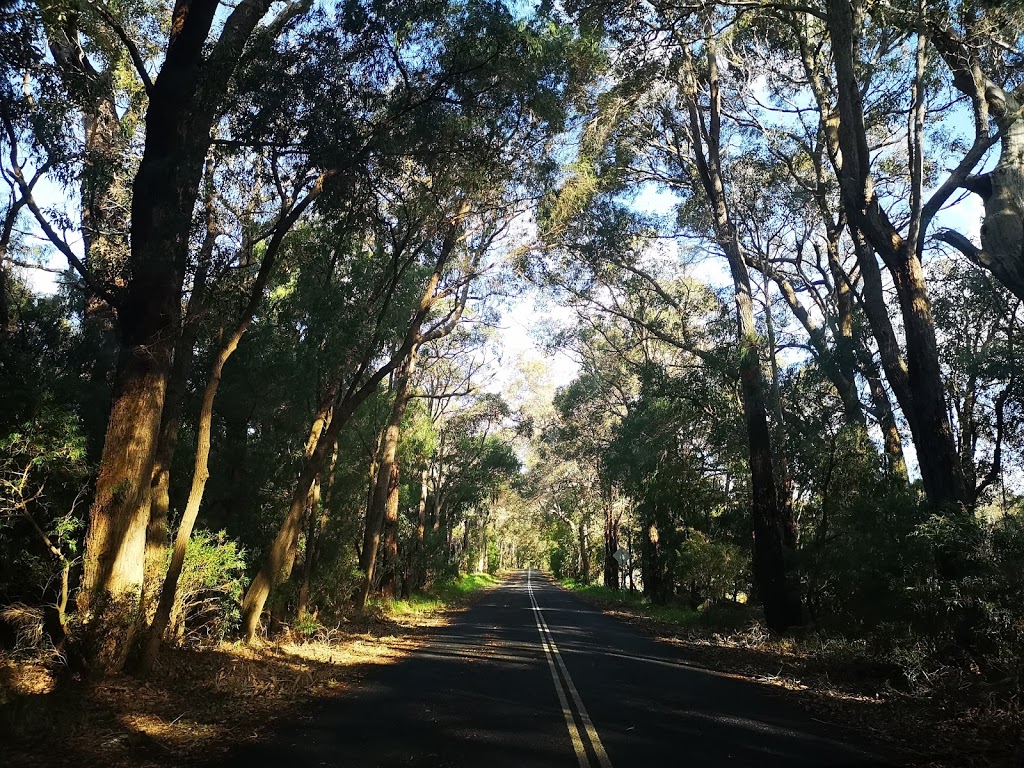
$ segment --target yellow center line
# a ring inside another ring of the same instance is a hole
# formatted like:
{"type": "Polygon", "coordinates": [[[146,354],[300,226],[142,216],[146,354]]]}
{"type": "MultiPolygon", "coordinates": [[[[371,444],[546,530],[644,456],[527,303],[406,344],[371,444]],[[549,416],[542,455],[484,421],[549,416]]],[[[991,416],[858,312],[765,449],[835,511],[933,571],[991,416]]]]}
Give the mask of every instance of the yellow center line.
{"type": "Polygon", "coordinates": [[[611,762],[557,647],[552,633],[543,616],[532,586],[531,571],[528,569],[528,590],[542,643],[574,747],[581,768],[589,768],[590,764],[577,727],[556,670],[556,663],[561,672],[580,718],[587,736],[601,768],[612,768],[611,762]]]}

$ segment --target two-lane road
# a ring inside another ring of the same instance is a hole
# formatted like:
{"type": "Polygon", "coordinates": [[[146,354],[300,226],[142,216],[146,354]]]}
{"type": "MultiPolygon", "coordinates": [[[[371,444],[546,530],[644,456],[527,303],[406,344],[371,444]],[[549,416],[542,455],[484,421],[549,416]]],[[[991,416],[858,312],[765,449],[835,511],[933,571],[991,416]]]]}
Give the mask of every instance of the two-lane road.
{"type": "Polygon", "coordinates": [[[400,766],[487,768],[537,766],[599,768],[642,766],[876,766],[884,763],[841,741],[837,731],[794,707],[779,691],[686,665],[669,647],[643,635],[625,623],[594,610],[534,571],[523,571],[506,580],[424,646],[397,663],[373,670],[361,684],[343,698],[326,702],[309,721],[284,730],[274,744],[242,747],[231,756],[231,766],[275,764],[286,768],[400,766]]]}

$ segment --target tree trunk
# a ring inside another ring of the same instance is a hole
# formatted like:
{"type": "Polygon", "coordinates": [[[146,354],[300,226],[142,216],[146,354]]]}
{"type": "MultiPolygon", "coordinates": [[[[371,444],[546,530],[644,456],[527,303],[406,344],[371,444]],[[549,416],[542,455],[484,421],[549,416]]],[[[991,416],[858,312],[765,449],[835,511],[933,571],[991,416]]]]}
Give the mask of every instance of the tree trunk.
{"type": "Polygon", "coordinates": [[[704,122],[696,93],[689,100],[690,139],[701,182],[709,203],[717,240],[728,261],[734,287],[739,345],[740,394],[747,428],[751,482],[754,543],[753,552],[753,574],[758,593],[764,606],[766,623],[772,631],[781,632],[802,622],[802,607],[796,577],[790,571],[789,553],[795,534],[792,518],[787,515],[785,500],[774,470],[774,449],[765,400],[765,384],[759,357],[759,341],[754,316],[751,283],[742,244],[728,207],[721,167],[720,129],[721,107],[717,61],[713,41],[709,39],[707,55],[710,107],[708,132],[701,129],[704,122]]]}
{"type": "MultiPolygon", "coordinates": [[[[415,371],[417,353],[415,345],[399,370],[396,380],[393,404],[381,447],[381,457],[375,481],[373,502],[367,513],[360,566],[364,573],[362,585],[356,597],[356,610],[363,610],[372,587],[382,531],[387,526],[386,534],[390,539],[384,551],[385,578],[394,566],[397,556],[397,542],[396,533],[400,483],[397,450],[401,432],[401,425],[411,394],[411,379],[415,371]]],[[[393,598],[393,576],[390,585],[384,586],[391,591],[386,597],[393,598]]]]}
{"type": "Polygon", "coordinates": [[[140,602],[145,572],[145,552],[150,503],[149,490],[169,363],[169,345],[160,338],[156,327],[165,327],[158,310],[155,316],[141,320],[135,327],[149,329],[137,343],[126,343],[122,349],[114,393],[85,544],[84,573],[77,604],[83,623],[81,650],[94,671],[101,673],[118,671],[124,666],[140,616],[140,602]]]}
{"type": "MultiPolygon", "coordinates": [[[[313,574],[319,554],[319,549],[329,517],[329,508],[333,498],[334,476],[338,453],[338,447],[335,443],[327,472],[327,488],[323,498],[318,518],[315,527],[311,524],[307,536],[307,541],[304,566],[303,581],[298,598],[297,615],[300,621],[309,614],[308,608],[313,574]]],[[[319,489],[319,481],[313,486],[319,489]]]]}
{"type": "Polygon", "coordinates": [[[487,526],[488,515],[481,513],[478,517],[478,542],[479,550],[478,554],[476,572],[485,574],[488,570],[488,549],[487,526]]]}
{"type": "Polygon", "coordinates": [[[782,403],[780,373],[777,357],[777,344],[774,321],[771,310],[770,282],[765,280],[766,303],[765,310],[765,322],[767,334],[769,364],[771,373],[770,395],[775,427],[773,438],[776,448],[773,452],[776,463],[775,470],[781,496],[782,514],[786,548],[795,549],[797,540],[797,533],[793,510],[793,483],[789,468],[787,435],[782,403]]]}
{"type": "Polygon", "coordinates": [[[607,499],[604,506],[604,557],[603,582],[605,587],[614,590],[618,590],[620,582],[619,565],[615,555],[619,547],[619,537],[618,522],[615,518],[612,504],[607,499]]]}
{"type": "MultiPolygon", "coordinates": [[[[199,325],[196,317],[205,305],[207,275],[217,233],[213,225],[212,194],[207,195],[207,231],[200,254],[185,319],[176,343],[161,422],[161,429],[154,464],[151,485],[150,513],[146,539],[146,572],[144,588],[143,613],[145,621],[151,623],[155,613],[157,597],[164,572],[169,535],[170,486],[171,468],[178,441],[183,407],[193,360],[193,352],[199,325]]],[[[212,189],[212,163],[207,163],[207,184],[212,189]]]]}
{"type": "Polygon", "coordinates": [[[110,413],[85,545],[83,582],[78,598],[84,656],[97,672],[113,672],[122,669],[139,625],[152,475],[174,339],[179,327],[180,305],[193,213],[217,107],[248,37],[269,6],[269,0],[245,0],[231,12],[214,52],[221,57],[215,68],[203,68],[203,52],[219,2],[198,0],[176,7],[161,71],[149,93],[144,152],[132,186],[130,279],[119,305],[120,350],[110,413]]]}
{"type": "Polygon", "coordinates": [[[578,533],[580,553],[580,578],[582,583],[586,584],[590,584],[590,578],[589,565],[590,565],[588,533],[586,522],[581,520],[578,529],[578,533]]]}
{"type": "Polygon", "coordinates": [[[429,486],[429,471],[425,466],[421,471],[420,494],[418,508],[416,536],[414,552],[412,582],[411,589],[420,590],[424,587],[426,580],[426,555],[425,550],[426,508],[429,486]]]}
{"type": "MultiPolygon", "coordinates": [[[[323,518],[319,508],[321,498],[319,477],[313,483],[309,493],[307,504],[308,509],[306,515],[307,519],[306,530],[305,550],[303,564],[303,576],[299,592],[296,614],[299,618],[304,617],[307,612],[314,551],[317,531],[323,518]]],[[[289,558],[290,562],[286,567],[280,578],[281,583],[288,580],[294,567],[294,559],[297,553],[297,539],[292,548],[292,552],[289,558]]]]}
{"type": "Polygon", "coordinates": [[[887,474],[894,480],[904,485],[909,482],[908,473],[902,447],[902,441],[888,393],[885,388],[880,373],[871,353],[863,344],[859,344],[857,349],[861,371],[868,383],[875,418],[882,432],[887,474]]]}
{"type": "Polygon", "coordinates": [[[463,528],[461,540],[459,563],[459,569],[461,572],[468,573],[470,569],[469,559],[470,539],[470,525],[468,517],[463,520],[463,528]]]}
{"type": "Polygon", "coordinates": [[[972,185],[980,193],[984,203],[985,215],[980,234],[982,250],[968,253],[974,262],[987,269],[1007,288],[1024,301],[1024,122],[1021,118],[1021,94],[1006,92],[990,83],[986,90],[986,100],[1002,134],[1000,159],[994,169],[982,177],[985,183],[972,185]]]}
{"type": "Polygon", "coordinates": [[[124,272],[128,258],[127,234],[128,228],[123,191],[119,192],[118,187],[125,160],[126,140],[113,93],[109,92],[96,100],[93,108],[84,115],[83,124],[85,144],[82,183],[82,234],[86,263],[90,270],[104,285],[117,286],[124,285],[124,272]]]}

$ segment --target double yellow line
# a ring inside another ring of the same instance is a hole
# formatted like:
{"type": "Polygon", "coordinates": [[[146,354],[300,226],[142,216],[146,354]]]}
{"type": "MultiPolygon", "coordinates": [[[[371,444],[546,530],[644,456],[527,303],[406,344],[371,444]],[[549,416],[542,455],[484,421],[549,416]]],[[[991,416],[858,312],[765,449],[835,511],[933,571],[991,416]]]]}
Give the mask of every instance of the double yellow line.
{"type": "Polygon", "coordinates": [[[549,667],[568,730],[580,768],[591,768],[591,763],[579,728],[569,703],[569,696],[575,705],[579,721],[595,755],[600,768],[612,768],[612,765],[575,685],[568,671],[541,610],[532,586],[531,572],[528,568],[528,591],[541,641],[549,667]]]}

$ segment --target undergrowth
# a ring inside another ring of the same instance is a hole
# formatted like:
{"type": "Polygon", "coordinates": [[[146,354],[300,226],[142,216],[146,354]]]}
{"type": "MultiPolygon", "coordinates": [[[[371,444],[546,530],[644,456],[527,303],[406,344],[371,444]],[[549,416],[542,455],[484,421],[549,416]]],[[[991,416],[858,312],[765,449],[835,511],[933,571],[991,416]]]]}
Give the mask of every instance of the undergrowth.
{"type": "Polygon", "coordinates": [[[875,638],[852,638],[804,627],[782,637],[766,630],[755,607],[740,604],[713,603],[698,612],[682,606],[658,606],[641,593],[563,580],[559,583],[592,605],[621,616],[676,648],[698,665],[788,689],[808,709],[859,729],[889,744],[911,766],[946,766],[1024,767],[1024,709],[1017,675],[985,675],[979,667],[942,664],[927,653],[893,652],[893,647],[875,638]]]}

